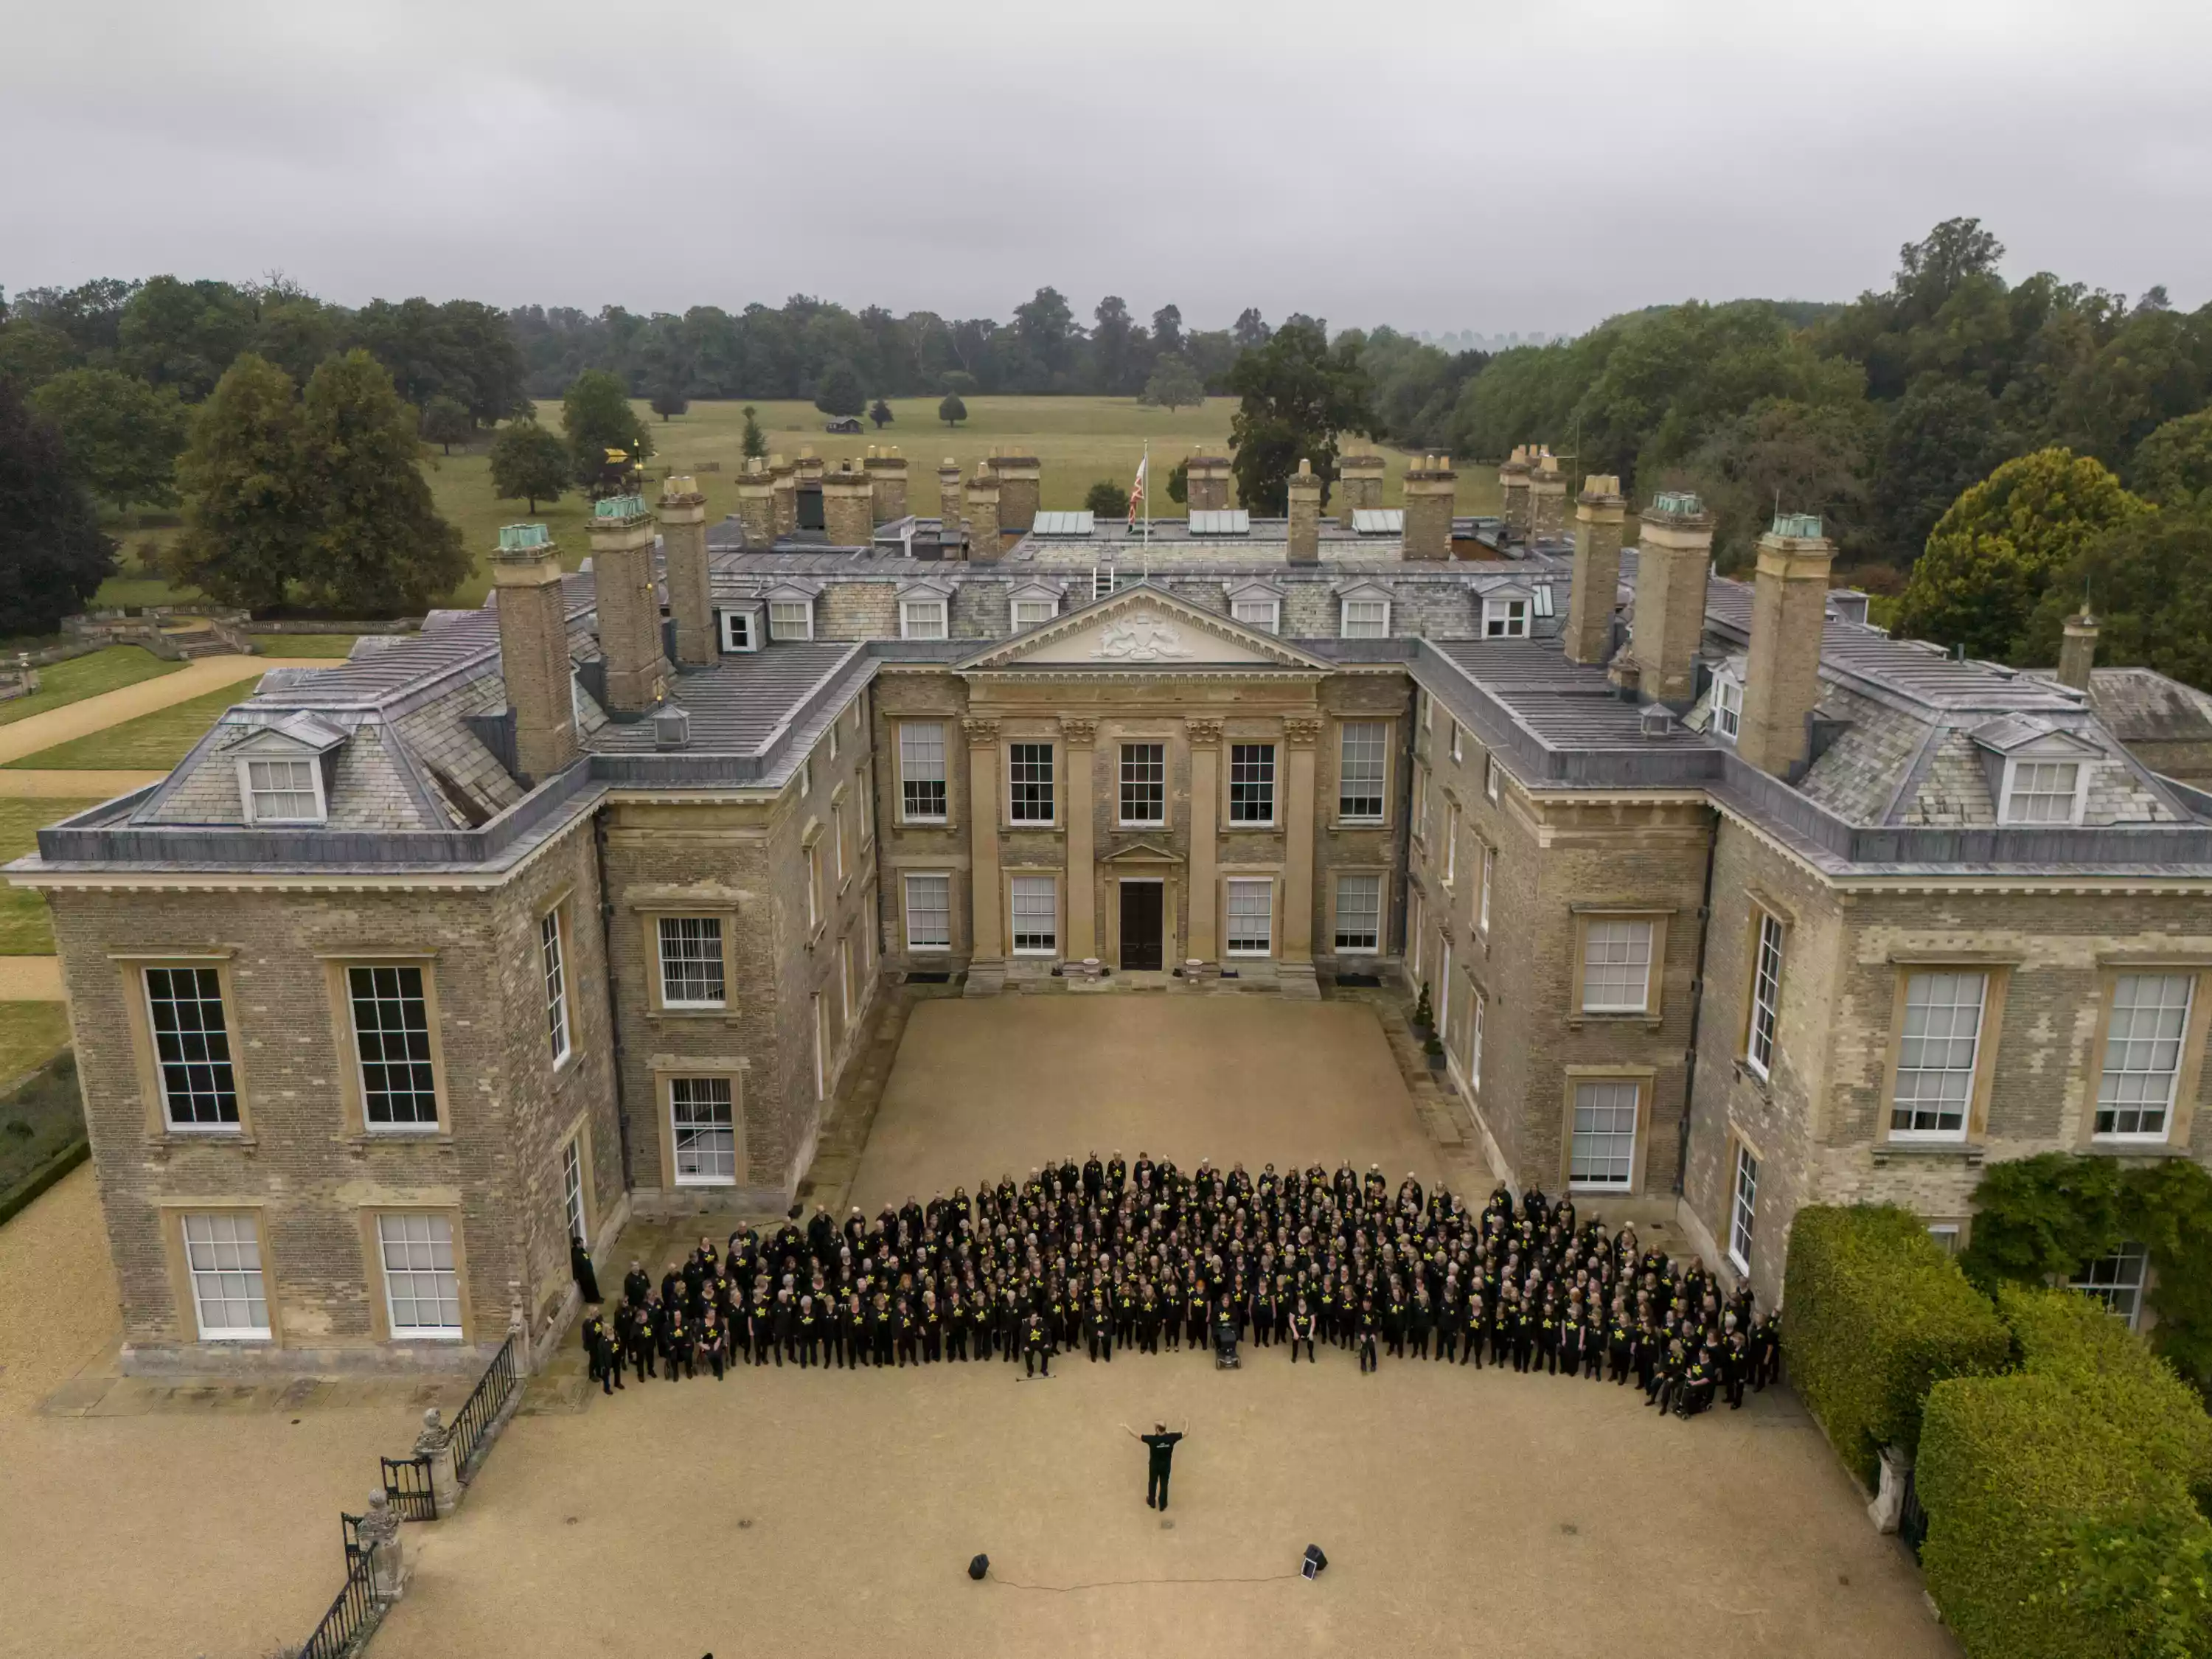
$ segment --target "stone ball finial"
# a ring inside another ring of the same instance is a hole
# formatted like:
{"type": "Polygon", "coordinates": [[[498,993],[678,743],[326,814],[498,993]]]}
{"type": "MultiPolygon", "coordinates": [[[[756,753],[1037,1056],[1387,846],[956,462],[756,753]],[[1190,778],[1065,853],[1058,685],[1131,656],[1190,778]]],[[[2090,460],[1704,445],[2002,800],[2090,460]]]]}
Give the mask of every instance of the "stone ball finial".
{"type": "Polygon", "coordinates": [[[441,1412],[439,1408],[434,1407],[426,1409],[423,1413],[423,1425],[426,1429],[437,1429],[442,1426],[441,1412]]]}
{"type": "Polygon", "coordinates": [[[1302,458],[1299,464],[1298,471],[1301,477],[1311,476],[1311,464],[1309,459],[1302,458]]]}

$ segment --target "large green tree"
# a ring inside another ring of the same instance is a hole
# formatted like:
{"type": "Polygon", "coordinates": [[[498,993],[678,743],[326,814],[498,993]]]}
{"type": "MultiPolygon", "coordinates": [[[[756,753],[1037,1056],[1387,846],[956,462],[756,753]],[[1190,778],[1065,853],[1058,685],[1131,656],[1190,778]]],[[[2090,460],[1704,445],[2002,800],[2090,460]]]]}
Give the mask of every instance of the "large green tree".
{"type": "Polygon", "coordinates": [[[113,568],[115,544],[100,532],[92,501],[69,465],[62,436],[55,426],[27,404],[13,382],[0,377],[0,635],[35,635],[52,633],[64,616],[80,611],[113,568]]]}
{"type": "Polygon", "coordinates": [[[1164,356],[1159,358],[1136,400],[1142,405],[1166,408],[1171,412],[1186,406],[1195,407],[1203,403],[1205,390],[1196,374],[1187,361],[1180,356],[1164,356]]]}
{"type": "Polygon", "coordinates": [[[185,282],[172,275],[161,275],[142,283],[124,307],[118,324],[118,350],[123,364],[153,384],[173,386],[188,403],[206,398],[234,361],[251,346],[258,320],[252,297],[230,283],[210,279],[185,282]]]}
{"type": "Polygon", "coordinates": [[[1720,423],[1680,467],[1668,470],[1663,482],[1696,490],[1715,518],[1715,562],[1724,570],[1741,569],[1752,562],[1758,537],[1767,528],[1775,510],[1820,514],[1826,534],[1849,554],[1861,545],[1866,500],[1863,475],[1869,416],[1861,403],[1814,404],[1766,398],[1735,419],[1720,423]]]}
{"type": "Polygon", "coordinates": [[[175,501],[174,464],[189,440],[190,416],[173,386],[154,387],[138,378],[106,368],[79,368],[55,376],[33,394],[33,403],[60,431],[71,470],[94,496],[119,510],[140,504],[165,506],[175,501]]]}
{"type": "Polygon", "coordinates": [[[533,420],[520,420],[502,426],[489,451],[489,471],[495,494],[502,499],[525,499],[529,514],[535,514],[538,500],[556,501],[573,483],[570,450],[559,436],[543,428],[533,420]]]}
{"type": "Polygon", "coordinates": [[[12,381],[22,393],[32,391],[78,363],[80,355],[68,335],[31,317],[15,317],[0,325],[0,380],[12,381]]]}
{"type": "Polygon", "coordinates": [[[431,399],[421,410],[421,433],[425,441],[440,444],[442,453],[450,455],[453,442],[465,442],[474,434],[475,422],[467,407],[457,399],[442,394],[431,399]]]}
{"type": "Polygon", "coordinates": [[[623,449],[635,463],[649,457],[653,451],[650,436],[631,404],[626,390],[618,378],[603,370],[588,370],[576,378],[562,401],[563,428],[568,443],[574,479],[587,489],[597,483],[605,472],[608,449],[623,449]]]}
{"type": "Polygon", "coordinates": [[[1902,596],[1897,622],[1901,634],[1964,648],[1972,656],[2015,661],[2032,648],[2029,634],[2036,611],[2051,583],[2103,535],[2148,509],[2098,461],[2053,447],[2006,463],[1961,495],[1938,522],[1902,596]]]}
{"type": "Polygon", "coordinates": [[[2057,661],[2064,619],[2087,604],[2101,623],[2097,655],[2101,664],[2147,666],[2199,688],[2212,688],[2212,497],[2183,506],[2134,515],[2094,540],[2046,589],[2036,610],[2024,659],[2036,663],[2057,661]]]}
{"type": "Polygon", "coordinates": [[[1925,374],[1888,409],[1875,452],[1869,486],[1871,517],[1868,552],[1906,570],[1918,556],[1936,524],[1962,492],[1982,479],[2013,453],[2014,446],[2000,423],[1996,402],[1978,386],[1925,374]]]}
{"type": "Polygon", "coordinates": [[[2180,506],[2212,492],[2212,408],[2166,422],[2152,431],[2135,452],[2129,476],[2135,493],[2153,502],[2166,507],[2180,506]]]}
{"type": "Polygon", "coordinates": [[[859,416],[865,412],[866,403],[859,378],[850,364],[841,362],[832,365],[821,379],[813,401],[817,410],[836,417],[859,416]]]}
{"type": "Polygon", "coordinates": [[[218,602],[264,611],[284,604],[293,582],[304,577],[319,515],[301,463],[302,418],[294,384],[281,368],[249,353],[226,371],[195,416],[190,445],[178,465],[178,483],[185,500],[186,527],[164,554],[165,570],[173,582],[198,589],[218,602]]]}
{"type": "Polygon", "coordinates": [[[313,507],[313,536],[303,581],[307,599],[347,615],[374,617],[419,613],[466,575],[471,562],[458,530],[438,515],[420,465],[422,453],[416,410],[398,397],[389,374],[366,350],[356,349],[319,368],[304,389],[299,447],[305,495],[313,507]]]}
{"type": "Polygon", "coordinates": [[[1325,479],[1334,477],[1340,434],[1370,434],[1375,425],[1369,380],[1359,361],[1357,343],[1345,340],[1332,348],[1320,323],[1295,318],[1238,358],[1230,373],[1230,387],[1242,400],[1231,422],[1232,466],[1241,501],[1256,514],[1279,517],[1287,512],[1287,481],[1304,459],[1325,479]]]}

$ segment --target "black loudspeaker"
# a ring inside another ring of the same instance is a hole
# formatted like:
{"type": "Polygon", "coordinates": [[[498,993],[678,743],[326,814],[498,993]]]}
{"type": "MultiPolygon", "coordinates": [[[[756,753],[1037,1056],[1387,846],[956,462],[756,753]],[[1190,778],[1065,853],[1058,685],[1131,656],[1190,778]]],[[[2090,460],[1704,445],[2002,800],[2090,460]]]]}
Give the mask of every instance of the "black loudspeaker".
{"type": "Polygon", "coordinates": [[[1304,1553],[1301,1571],[1304,1577],[1310,1580],[1315,1579],[1328,1565],[1328,1559],[1318,1545],[1309,1545],[1304,1553]]]}
{"type": "Polygon", "coordinates": [[[971,1580],[981,1581],[986,1577],[989,1565],[988,1554],[978,1553],[969,1562],[967,1572],[971,1580]]]}

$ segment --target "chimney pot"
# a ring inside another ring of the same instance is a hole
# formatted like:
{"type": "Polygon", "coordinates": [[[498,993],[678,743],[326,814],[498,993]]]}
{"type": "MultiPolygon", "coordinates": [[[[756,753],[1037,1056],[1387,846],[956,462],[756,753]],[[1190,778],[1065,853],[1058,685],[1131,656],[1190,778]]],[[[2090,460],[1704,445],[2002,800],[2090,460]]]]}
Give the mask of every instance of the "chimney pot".
{"type": "Polygon", "coordinates": [[[1809,754],[1808,721],[1817,704],[1833,544],[1820,534],[1820,520],[1813,514],[1781,514],[1758,544],[1751,632],[1737,750],[1744,759],[1775,776],[1789,778],[1809,754]]]}

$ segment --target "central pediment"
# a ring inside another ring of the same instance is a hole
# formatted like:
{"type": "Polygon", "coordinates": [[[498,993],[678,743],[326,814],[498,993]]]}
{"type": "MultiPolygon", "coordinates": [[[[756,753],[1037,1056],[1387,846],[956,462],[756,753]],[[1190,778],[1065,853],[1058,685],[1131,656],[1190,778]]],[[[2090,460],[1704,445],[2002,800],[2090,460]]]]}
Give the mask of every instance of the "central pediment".
{"type": "Polygon", "coordinates": [[[1047,626],[994,645],[958,665],[963,670],[1066,669],[1085,667],[1160,672],[1210,668],[1327,670],[1328,665],[1275,639],[1142,583],[1077,609],[1047,626]]]}

